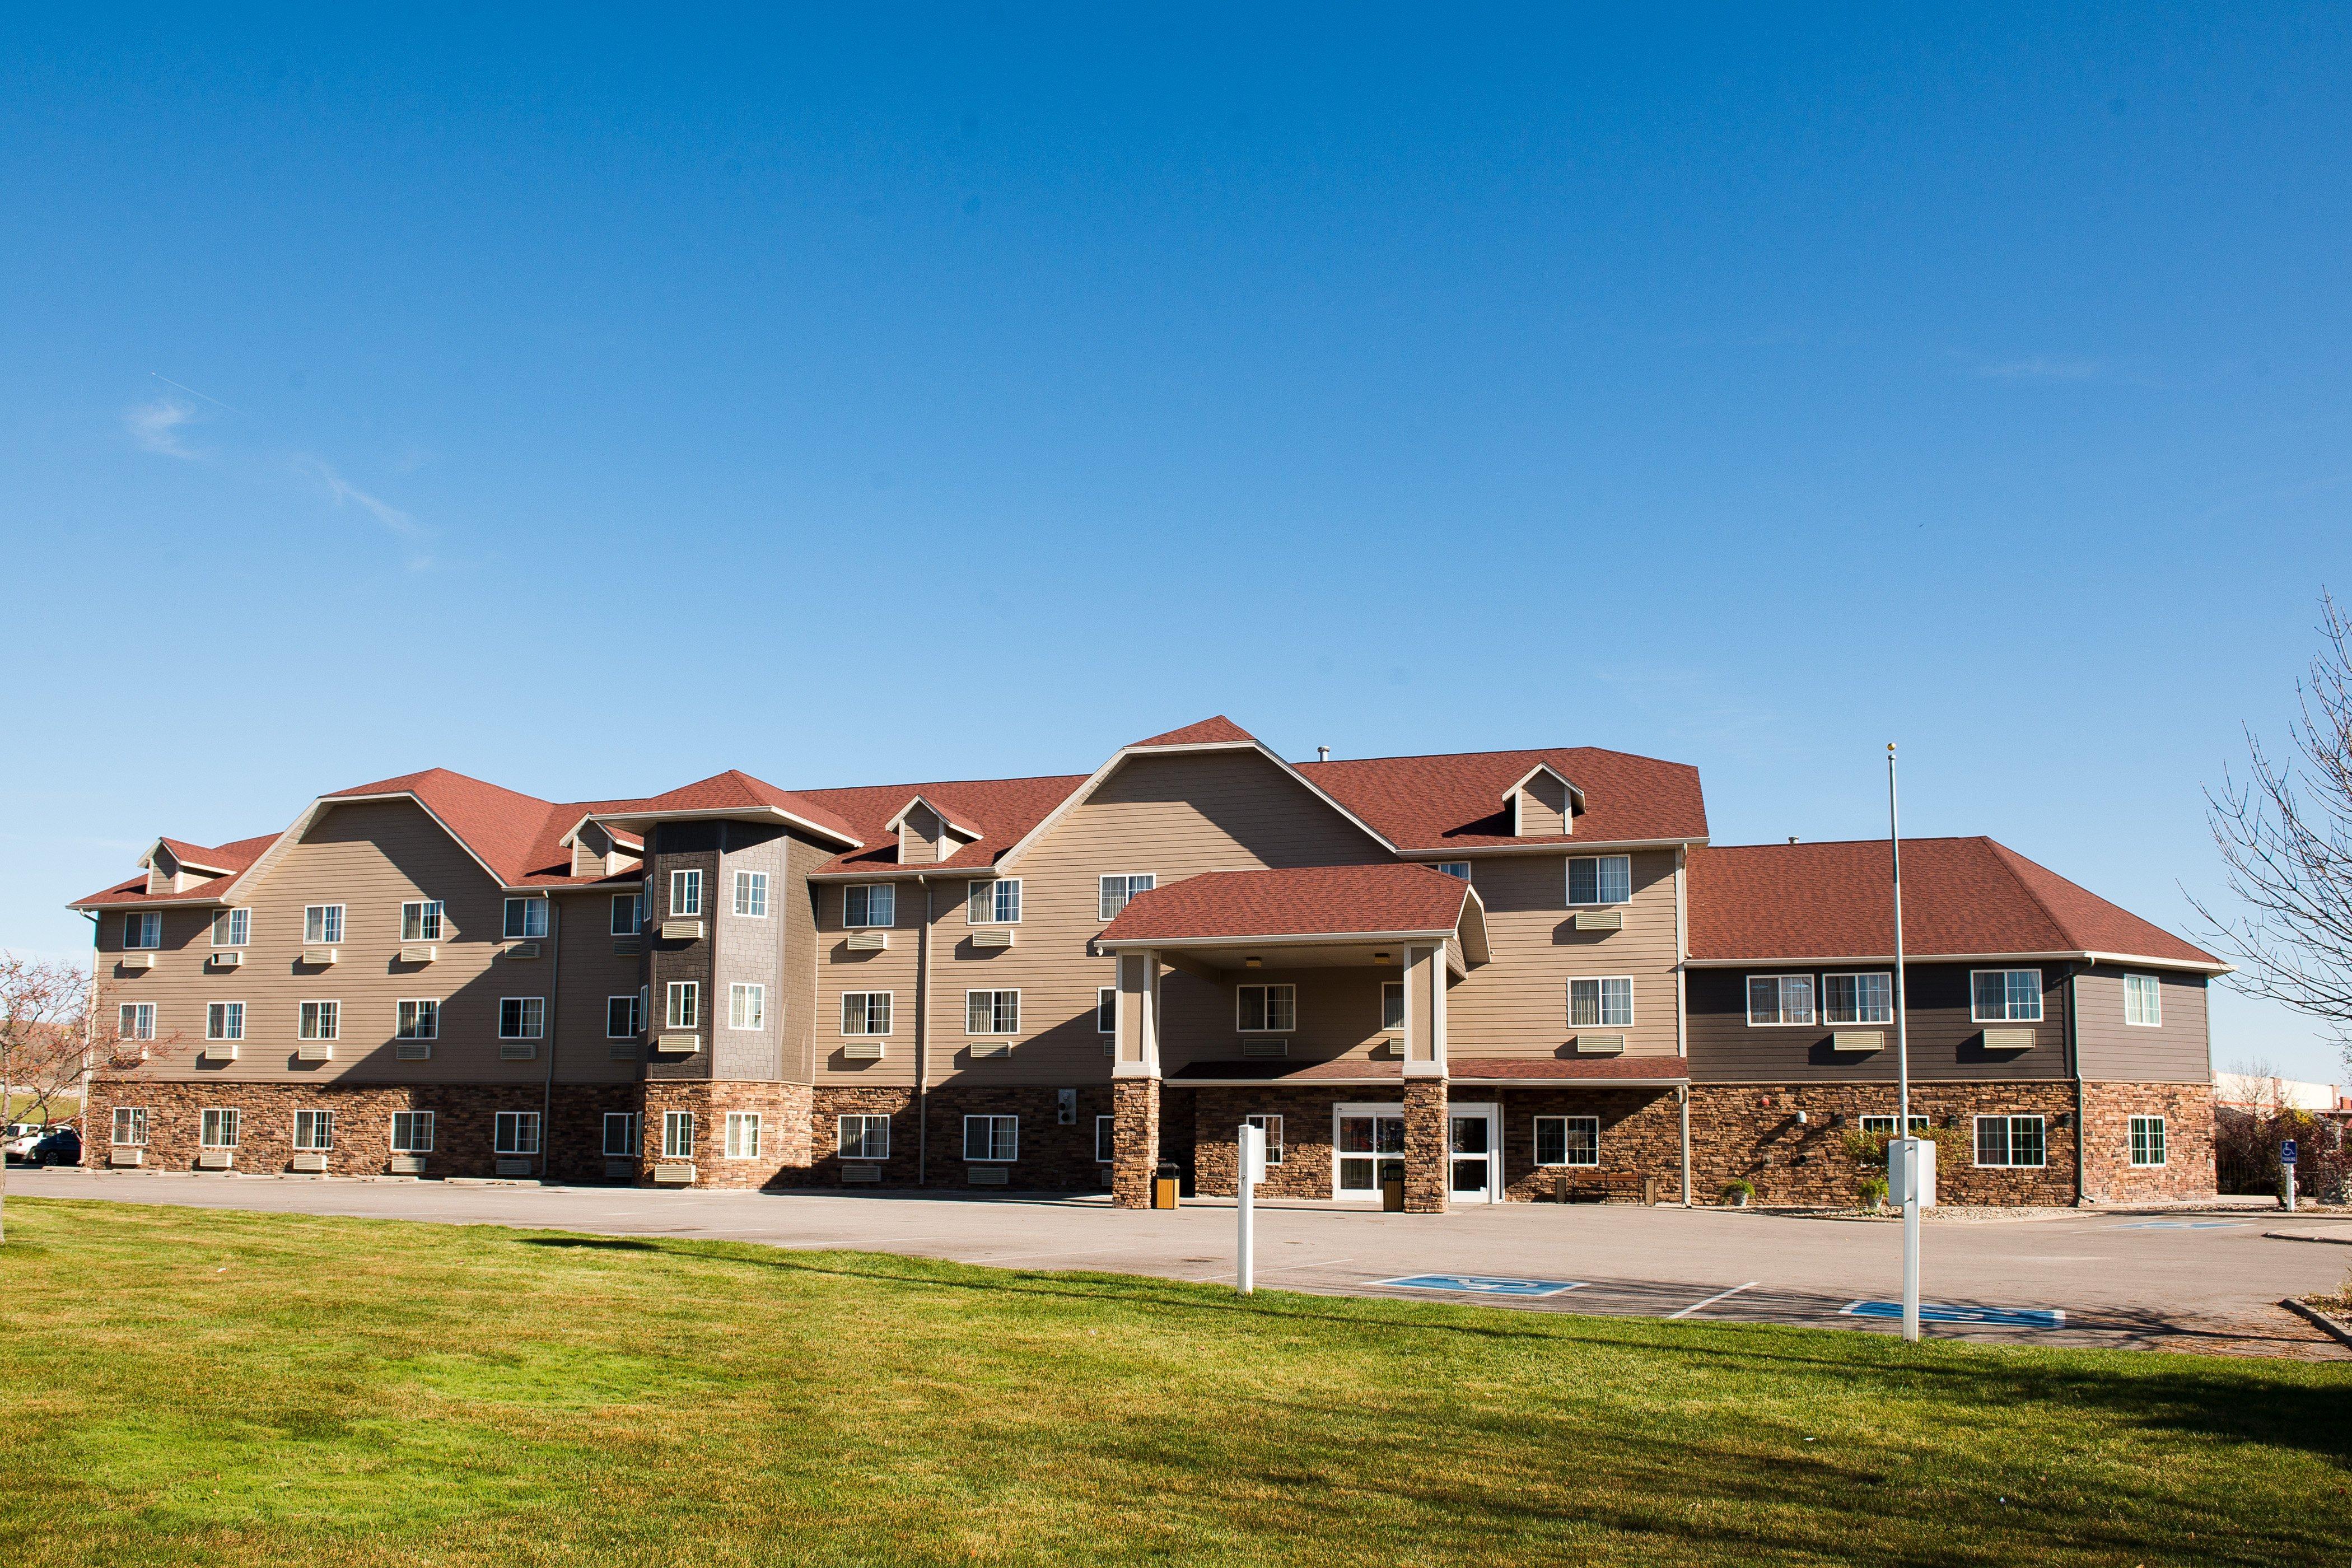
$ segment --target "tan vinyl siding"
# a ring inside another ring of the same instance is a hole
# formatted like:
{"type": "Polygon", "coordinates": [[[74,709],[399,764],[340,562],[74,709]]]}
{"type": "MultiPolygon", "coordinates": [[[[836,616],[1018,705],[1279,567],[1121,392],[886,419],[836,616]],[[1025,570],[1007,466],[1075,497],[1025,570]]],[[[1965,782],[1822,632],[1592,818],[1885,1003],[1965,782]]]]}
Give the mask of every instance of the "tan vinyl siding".
{"type": "Polygon", "coordinates": [[[2208,1025],[2208,983],[2203,975],[2101,964],[2078,978],[2080,1072],[2085,1079],[2105,1081],[2207,1083],[2211,1075],[2208,1025]],[[2124,974],[2156,974],[2160,985],[2160,1025],[2151,1027],[2125,1023],[2124,974]]]}
{"type": "Polygon", "coordinates": [[[1565,788],[1550,774],[1538,774],[1519,794],[1519,836],[1529,837],[1560,837],[1570,833],[1569,801],[1565,788]]]}
{"type": "MultiPolygon", "coordinates": [[[[917,988],[925,889],[911,879],[895,882],[895,925],[888,929],[887,950],[852,952],[845,944],[850,932],[842,923],[845,885],[830,882],[814,885],[814,937],[816,953],[815,996],[811,1038],[815,1083],[828,1087],[908,1087],[914,1083],[917,988]],[[892,992],[892,1032],[881,1040],[886,1054],[880,1061],[853,1062],[843,1054],[849,1040],[841,1034],[842,996],[845,992],[892,992]]],[[[960,925],[964,882],[953,880],[931,895],[943,910],[951,909],[960,925]]]]}
{"type": "MultiPolygon", "coordinates": [[[[2009,1080],[2064,1079],[2068,965],[1995,963],[1906,965],[1906,1002],[1911,1076],[1919,1080],[2009,1080]],[[2043,977],[2043,1018],[2036,1025],[1984,1024],[1972,1021],[1969,995],[1971,969],[2040,967],[2043,977]],[[1982,1033],[1988,1027],[2031,1027],[2033,1047],[2024,1051],[1986,1051],[1982,1033]]],[[[1822,965],[1759,963],[1747,969],[1694,969],[1688,973],[1690,1070],[1694,1081],[1779,1083],[1891,1080],[1896,1076],[1894,1026],[1865,1026],[1885,1033],[1885,1049],[1861,1057],[1837,1053],[1832,1047],[1832,1026],[1748,1026],[1746,1006],[1748,975],[1813,974],[1818,1010],[1822,965]]],[[[1830,972],[1888,969],[1890,965],[1834,965],[1830,972]]]]}
{"type": "Polygon", "coordinates": [[[816,1000],[820,961],[815,910],[821,893],[807,881],[809,874],[830,858],[832,854],[794,835],[787,841],[787,887],[776,894],[779,918],[784,921],[785,990],[789,996],[782,1036],[783,1079],[794,1083],[810,1083],[814,1068],[814,1048],[820,1017],[816,1000]]]}
{"type": "Polygon", "coordinates": [[[1623,915],[1623,930],[1609,932],[1577,931],[1567,899],[1567,855],[1517,854],[1474,860],[1472,882],[1485,904],[1492,962],[1472,972],[1448,993],[1450,1056],[1518,1058],[1574,1056],[1567,983],[1572,977],[1632,976],[1635,1019],[1630,1029],[1591,1028],[1587,1033],[1624,1033],[1627,1055],[1675,1055],[1677,1048],[1675,1022],[1676,901],[1674,850],[1652,850],[1631,854],[1631,901],[1612,908],[1623,915]]]}
{"type": "Polygon", "coordinates": [[[941,844],[943,826],[939,817],[927,807],[917,806],[908,814],[902,824],[900,838],[900,862],[907,865],[931,865],[943,858],[941,844]]]}
{"type": "MultiPolygon", "coordinates": [[[[627,1083],[638,1078],[636,1060],[613,1060],[611,1047],[618,1043],[605,1038],[607,997],[637,993],[642,961],[635,952],[618,952],[611,931],[611,889],[558,893],[552,913],[560,956],[549,1033],[556,1042],[555,1081],[559,1083],[627,1083]]],[[[510,1065],[546,1067],[543,1060],[510,1065]]],[[[407,1063],[403,1067],[422,1068],[434,1063],[407,1063]]],[[[508,965],[518,972],[523,964],[508,965]]]]}

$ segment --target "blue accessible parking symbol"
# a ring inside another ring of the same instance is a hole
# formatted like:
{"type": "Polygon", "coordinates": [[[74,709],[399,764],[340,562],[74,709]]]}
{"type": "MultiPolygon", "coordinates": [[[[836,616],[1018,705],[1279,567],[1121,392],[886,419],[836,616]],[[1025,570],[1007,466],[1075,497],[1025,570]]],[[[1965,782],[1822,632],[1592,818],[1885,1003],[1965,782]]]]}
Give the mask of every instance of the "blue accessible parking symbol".
{"type": "MultiPolygon", "coordinates": [[[[2054,1330],[2063,1325],[2064,1311],[2053,1309],[2000,1309],[1922,1303],[1919,1308],[1920,1321],[1988,1326],[2054,1330]]],[[[1856,1300],[1843,1308],[1841,1315],[1898,1320],[1904,1315],[1900,1301],[1856,1300]]]]}
{"type": "Polygon", "coordinates": [[[1548,1297],[1582,1287],[1582,1282],[1492,1277],[1430,1274],[1375,1281],[1376,1286],[1514,1297],[1548,1297]]]}

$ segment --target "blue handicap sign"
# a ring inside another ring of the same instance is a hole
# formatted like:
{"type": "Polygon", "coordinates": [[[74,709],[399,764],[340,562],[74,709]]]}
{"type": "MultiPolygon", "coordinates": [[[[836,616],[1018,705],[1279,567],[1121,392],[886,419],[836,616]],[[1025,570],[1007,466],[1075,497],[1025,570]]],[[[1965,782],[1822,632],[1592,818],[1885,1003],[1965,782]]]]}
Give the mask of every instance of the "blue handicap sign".
{"type": "Polygon", "coordinates": [[[2283,1163],[2293,1164],[2297,1163],[2297,1145],[2295,1140],[2286,1140],[2282,1142],[2280,1159],[2283,1163]]]}
{"type": "Polygon", "coordinates": [[[1374,1281],[1378,1286],[1512,1297],[1548,1297],[1582,1287],[1582,1282],[1481,1276],[1431,1274],[1374,1281]]]}
{"type": "MultiPolygon", "coordinates": [[[[2054,1330],[2063,1325],[2063,1310],[2050,1309],[2001,1309],[1921,1303],[1918,1312],[1921,1321],[2054,1330]]],[[[1842,1309],[1842,1315],[1877,1319],[1900,1319],[1904,1314],[1901,1301],[1857,1300],[1842,1309]]]]}

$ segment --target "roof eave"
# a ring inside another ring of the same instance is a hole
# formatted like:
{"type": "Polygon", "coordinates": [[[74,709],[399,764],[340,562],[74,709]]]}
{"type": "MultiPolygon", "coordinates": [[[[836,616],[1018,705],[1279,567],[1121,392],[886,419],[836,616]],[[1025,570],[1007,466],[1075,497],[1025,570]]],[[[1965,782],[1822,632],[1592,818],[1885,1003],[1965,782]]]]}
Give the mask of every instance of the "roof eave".
{"type": "Polygon", "coordinates": [[[1131,938],[1096,937],[1094,945],[1105,951],[1130,951],[1251,944],[1262,946],[1299,946],[1370,943],[1379,942],[1440,942],[1455,934],[1455,928],[1442,927],[1419,930],[1308,933],[1243,933],[1194,937],[1131,938]]]}
{"type": "MultiPolygon", "coordinates": [[[[2090,963],[2125,963],[2216,974],[2234,973],[2236,967],[2218,960],[2197,960],[2084,950],[2067,951],[1946,952],[1906,952],[1903,958],[1906,965],[1933,963],[2023,962],[2077,962],[2090,963]]],[[[1683,961],[1685,968],[1780,967],[1844,963],[1893,963],[1893,953],[1712,957],[1691,956],[1683,961]]]]}
{"type": "Polygon", "coordinates": [[[863,840],[777,806],[761,804],[738,806],[646,810],[590,814],[600,824],[656,824],[666,821],[769,818],[783,821],[850,849],[865,847],[863,840]]]}

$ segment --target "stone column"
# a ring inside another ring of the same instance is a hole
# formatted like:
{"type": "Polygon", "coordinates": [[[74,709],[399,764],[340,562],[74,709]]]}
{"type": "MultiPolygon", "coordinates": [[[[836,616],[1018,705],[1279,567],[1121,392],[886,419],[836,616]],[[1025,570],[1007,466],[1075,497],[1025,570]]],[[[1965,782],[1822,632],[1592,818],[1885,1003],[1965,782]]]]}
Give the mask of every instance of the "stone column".
{"type": "Polygon", "coordinates": [[[1410,1213],[1443,1213],[1447,1211],[1450,1182],[1450,1130],[1448,1087],[1444,1079],[1412,1079],[1403,1084],[1405,1153],[1404,1208],[1410,1213]]]}
{"type": "Polygon", "coordinates": [[[1148,1208],[1150,1204],[1150,1184],[1160,1163],[1160,1081],[1157,1078],[1120,1078],[1113,1082],[1114,1147],[1113,1199],[1115,1207],[1133,1209],[1148,1208]]]}

